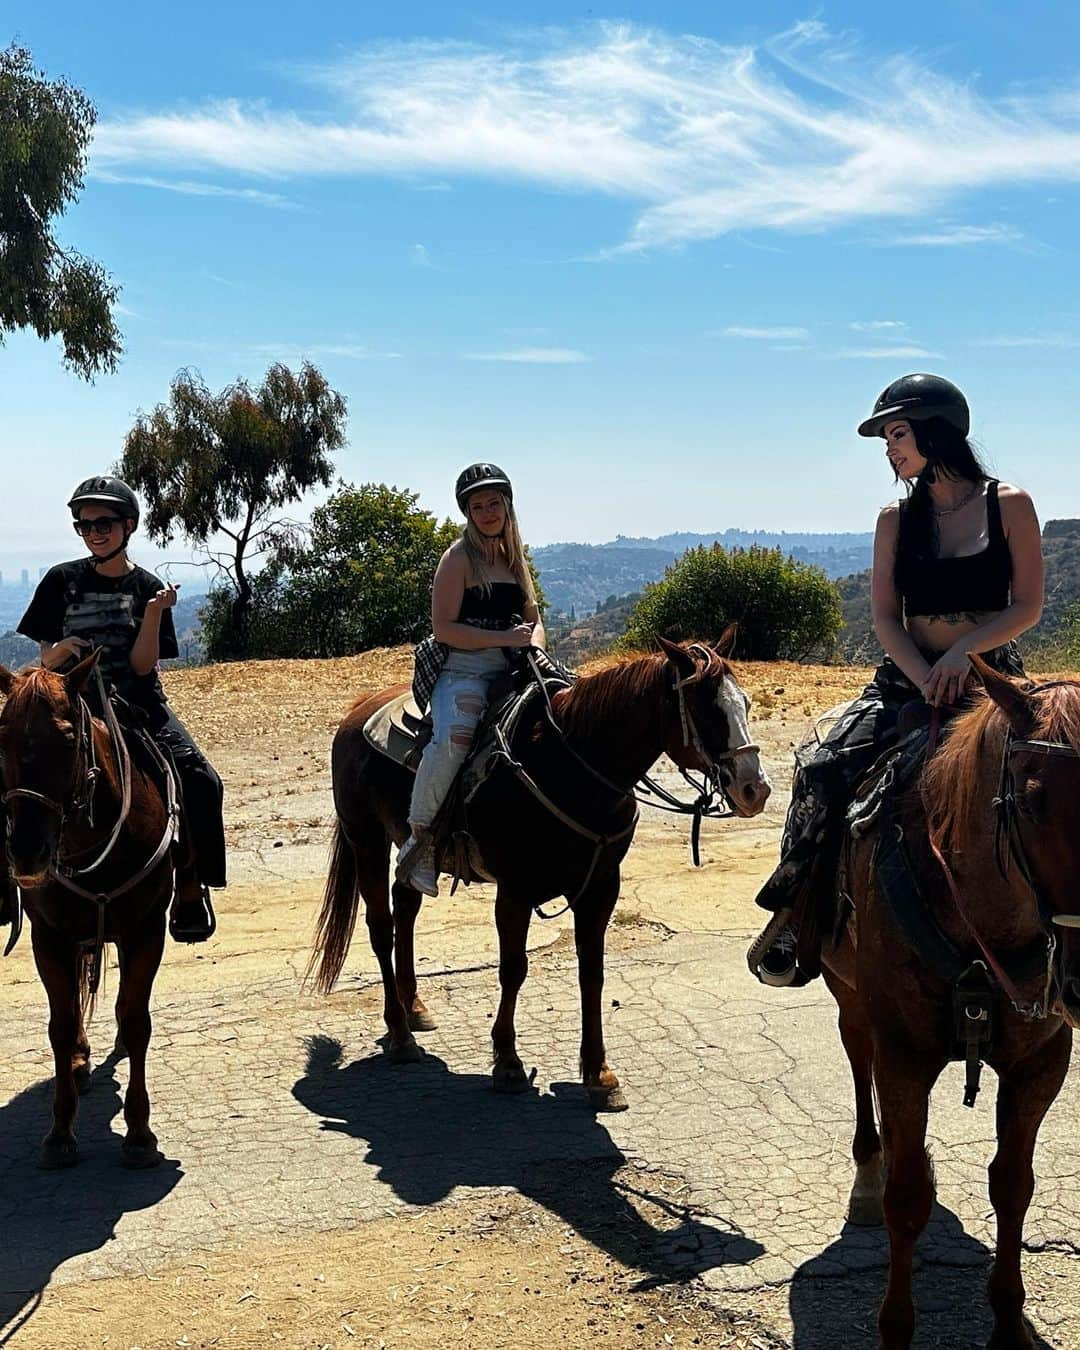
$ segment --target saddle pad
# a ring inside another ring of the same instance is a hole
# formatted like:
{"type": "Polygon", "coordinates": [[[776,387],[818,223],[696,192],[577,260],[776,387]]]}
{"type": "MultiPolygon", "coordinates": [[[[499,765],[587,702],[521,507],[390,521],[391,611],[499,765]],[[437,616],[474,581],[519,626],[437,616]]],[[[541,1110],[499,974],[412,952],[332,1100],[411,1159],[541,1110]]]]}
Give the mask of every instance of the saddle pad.
{"type": "Polygon", "coordinates": [[[364,737],[372,747],[395,762],[409,768],[408,760],[415,748],[418,730],[425,720],[419,710],[410,691],[406,691],[388,702],[370,716],[363,726],[364,737]]]}

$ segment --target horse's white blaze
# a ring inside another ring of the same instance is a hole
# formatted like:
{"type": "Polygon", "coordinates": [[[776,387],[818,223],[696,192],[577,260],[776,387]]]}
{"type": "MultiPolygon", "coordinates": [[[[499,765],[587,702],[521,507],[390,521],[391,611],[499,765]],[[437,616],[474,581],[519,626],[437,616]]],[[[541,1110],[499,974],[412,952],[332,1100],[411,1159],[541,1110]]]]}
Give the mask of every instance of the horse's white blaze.
{"type": "MultiPolygon", "coordinates": [[[[727,718],[730,731],[729,748],[752,743],[747,712],[747,699],[744,692],[731,675],[725,675],[717,688],[716,702],[727,718]]],[[[771,788],[771,783],[762,765],[757,751],[737,755],[729,761],[734,789],[739,790],[746,786],[765,784],[771,788]]]]}

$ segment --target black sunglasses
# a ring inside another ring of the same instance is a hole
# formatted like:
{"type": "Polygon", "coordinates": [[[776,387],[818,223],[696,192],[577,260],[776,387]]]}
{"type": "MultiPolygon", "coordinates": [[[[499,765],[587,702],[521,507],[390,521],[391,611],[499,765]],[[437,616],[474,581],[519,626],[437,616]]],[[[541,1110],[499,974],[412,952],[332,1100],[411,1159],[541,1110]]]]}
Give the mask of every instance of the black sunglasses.
{"type": "Polygon", "coordinates": [[[122,524],[123,518],[116,516],[102,516],[91,519],[81,519],[73,522],[73,527],[80,536],[85,537],[95,533],[109,533],[114,525],[122,524]]]}

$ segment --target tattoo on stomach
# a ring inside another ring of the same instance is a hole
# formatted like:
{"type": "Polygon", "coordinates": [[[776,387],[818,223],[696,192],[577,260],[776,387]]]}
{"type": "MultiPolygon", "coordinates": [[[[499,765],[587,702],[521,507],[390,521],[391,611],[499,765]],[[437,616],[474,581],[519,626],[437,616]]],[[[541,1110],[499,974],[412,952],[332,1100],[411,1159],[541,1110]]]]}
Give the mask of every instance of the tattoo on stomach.
{"type": "Polygon", "coordinates": [[[929,623],[940,622],[950,624],[970,623],[977,624],[982,621],[979,612],[968,611],[927,615],[922,617],[929,623]]]}

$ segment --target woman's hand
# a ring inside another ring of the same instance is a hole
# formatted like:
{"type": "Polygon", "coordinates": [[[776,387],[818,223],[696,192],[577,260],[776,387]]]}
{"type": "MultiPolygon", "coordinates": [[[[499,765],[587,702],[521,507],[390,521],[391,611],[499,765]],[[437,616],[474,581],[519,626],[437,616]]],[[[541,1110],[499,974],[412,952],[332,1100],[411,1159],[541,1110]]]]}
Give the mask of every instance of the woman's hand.
{"type": "Polygon", "coordinates": [[[529,623],[520,623],[507,630],[503,630],[500,635],[502,639],[501,645],[506,647],[519,649],[531,646],[533,633],[533,625],[529,623]]]}
{"type": "Polygon", "coordinates": [[[958,702],[973,677],[973,671],[966,651],[954,645],[933,664],[927,678],[920,688],[926,702],[935,707],[952,705],[958,702]]]}
{"type": "Polygon", "coordinates": [[[71,660],[77,660],[85,652],[92,647],[92,643],[86,639],[73,636],[69,636],[52,645],[41,657],[42,665],[51,670],[57,670],[71,660]]]}
{"type": "Polygon", "coordinates": [[[145,611],[160,610],[174,607],[177,601],[178,584],[172,584],[159,591],[146,602],[145,611]]]}

